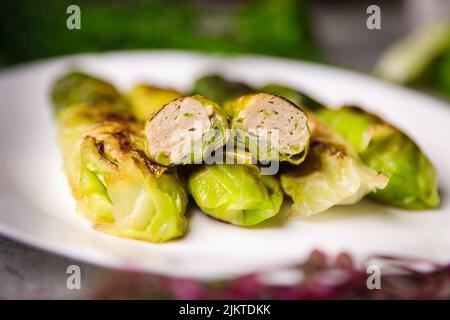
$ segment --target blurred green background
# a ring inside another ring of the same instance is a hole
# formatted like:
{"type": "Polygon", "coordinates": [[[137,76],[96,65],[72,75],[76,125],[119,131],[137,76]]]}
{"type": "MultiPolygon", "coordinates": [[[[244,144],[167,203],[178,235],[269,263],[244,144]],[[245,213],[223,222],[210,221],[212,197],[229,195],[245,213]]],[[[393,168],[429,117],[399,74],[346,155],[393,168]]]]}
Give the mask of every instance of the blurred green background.
{"type": "Polygon", "coordinates": [[[314,59],[318,56],[307,28],[307,5],[302,1],[290,0],[222,1],[150,0],[75,1],[57,0],[18,1],[4,0],[2,4],[1,30],[3,39],[8,39],[6,48],[1,54],[1,62],[5,65],[44,57],[82,52],[154,48],[192,49],[211,52],[232,53],[256,53],[296,58],[314,59]],[[66,25],[66,8],[72,4],[77,4],[81,9],[81,30],[67,30],[66,25]]]}
{"type": "MultiPolygon", "coordinates": [[[[328,63],[371,73],[396,43],[413,32],[418,26],[429,24],[440,19],[448,20],[450,12],[450,0],[383,0],[375,1],[381,8],[382,30],[370,30],[366,28],[367,7],[375,2],[363,0],[208,0],[90,0],[69,1],[62,0],[3,0],[0,12],[0,39],[2,46],[0,53],[0,66],[7,66],[32,60],[77,53],[137,49],[184,49],[224,54],[261,54],[328,63]],[[81,9],[81,30],[69,30],[66,26],[67,6],[77,4],[81,9]]],[[[450,26],[447,39],[438,51],[429,49],[424,55],[421,49],[427,45],[428,36],[418,39],[412,49],[408,47],[388,62],[392,65],[406,60],[405,55],[413,62],[403,67],[401,79],[394,78],[385,70],[376,74],[390,80],[424,89],[434,94],[450,97],[450,26]],[[415,71],[417,65],[424,67],[415,71]]]]}

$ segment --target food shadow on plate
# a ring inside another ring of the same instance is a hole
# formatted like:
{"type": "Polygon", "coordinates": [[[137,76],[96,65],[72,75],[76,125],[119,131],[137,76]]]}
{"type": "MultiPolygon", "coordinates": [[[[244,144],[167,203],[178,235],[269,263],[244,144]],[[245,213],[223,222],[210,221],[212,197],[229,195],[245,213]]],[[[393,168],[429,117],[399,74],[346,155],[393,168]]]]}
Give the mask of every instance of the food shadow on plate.
{"type": "Polygon", "coordinates": [[[392,218],[392,213],[389,208],[369,200],[364,200],[354,205],[342,205],[333,207],[324,212],[311,216],[290,216],[290,208],[293,202],[289,199],[285,199],[281,210],[276,216],[257,225],[248,228],[250,229],[273,228],[283,227],[287,223],[295,221],[318,223],[359,218],[364,217],[387,217],[392,218]]]}
{"type": "Polygon", "coordinates": [[[351,219],[373,217],[383,218],[387,217],[392,218],[392,208],[381,205],[374,202],[370,200],[365,199],[353,205],[341,205],[333,207],[322,213],[316,215],[310,216],[297,216],[290,218],[293,220],[317,223],[351,219]]]}
{"type": "MultiPolygon", "coordinates": [[[[291,200],[286,198],[279,213],[275,216],[256,225],[243,227],[235,226],[233,227],[248,229],[268,229],[283,228],[287,223],[298,221],[303,222],[320,223],[334,221],[373,217],[387,217],[392,218],[392,208],[386,207],[369,200],[363,200],[354,205],[343,205],[333,207],[322,213],[311,216],[290,216],[290,209],[292,204],[291,200]]],[[[191,203],[186,212],[186,217],[189,221],[192,217],[195,210],[201,212],[201,210],[195,203],[191,203]]],[[[233,225],[210,216],[205,213],[202,213],[205,217],[218,222],[233,226],[233,225]]]]}

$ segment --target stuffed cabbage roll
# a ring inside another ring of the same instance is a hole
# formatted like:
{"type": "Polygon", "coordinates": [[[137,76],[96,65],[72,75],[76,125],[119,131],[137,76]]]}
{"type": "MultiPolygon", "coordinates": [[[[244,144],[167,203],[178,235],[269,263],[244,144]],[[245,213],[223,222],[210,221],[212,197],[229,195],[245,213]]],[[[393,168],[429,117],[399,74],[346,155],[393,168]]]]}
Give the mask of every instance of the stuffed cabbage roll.
{"type": "Polygon", "coordinates": [[[283,199],[283,193],[276,177],[272,176],[262,176],[258,167],[254,165],[240,164],[215,164],[211,165],[203,165],[192,173],[188,179],[188,190],[201,210],[214,218],[240,226],[252,226],[270,218],[276,215],[280,209],[283,199]]]}
{"type": "Polygon", "coordinates": [[[259,161],[286,161],[295,164],[301,163],[304,159],[308,150],[310,135],[306,114],[294,104],[287,100],[275,95],[263,93],[257,93],[243,96],[235,100],[229,104],[232,117],[232,127],[235,131],[238,139],[259,161]]]}
{"type": "MultiPolygon", "coordinates": [[[[310,149],[305,161],[299,165],[283,165],[284,169],[281,175],[281,185],[286,194],[290,196],[294,202],[291,212],[295,215],[312,215],[322,212],[335,205],[344,204],[351,204],[360,200],[370,192],[384,188],[389,180],[386,176],[368,167],[363,163],[350,144],[343,139],[333,130],[312,114],[308,113],[308,123],[311,138],[310,149]]],[[[326,107],[310,97],[295,91],[279,86],[271,86],[263,89],[290,100],[299,106],[306,107],[310,110],[318,111],[326,107]]],[[[216,87],[220,84],[230,89],[234,86],[228,81],[222,78],[222,81],[214,81],[215,91],[221,91],[216,87]]],[[[227,107],[232,116],[243,109],[235,106],[233,102],[227,102],[227,107]]],[[[233,96],[228,89],[220,92],[227,92],[229,96],[233,96]]],[[[202,81],[206,81],[209,77],[205,77],[202,81]]],[[[259,96],[255,94],[249,96],[259,96]]]]}
{"type": "Polygon", "coordinates": [[[166,105],[155,114],[152,118],[147,121],[145,128],[145,133],[147,137],[147,149],[152,160],[162,165],[169,166],[184,164],[200,163],[217,149],[221,147],[225,144],[227,139],[226,132],[228,128],[228,122],[217,104],[210,100],[202,96],[186,96],[174,100],[166,105]]]}
{"type": "Polygon", "coordinates": [[[324,120],[354,146],[364,162],[369,166],[386,174],[390,177],[390,183],[385,189],[372,195],[374,199],[380,202],[409,209],[420,209],[433,208],[439,205],[437,174],[432,164],[415,142],[400,130],[388,124],[378,117],[354,106],[345,106],[336,110],[325,109],[320,112],[320,117],[324,120]]]}
{"type": "Polygon", "coordinates": [[[332,130],[311,114],[309,119],[312,137],[309,152],[304,162],[298,166],[292,166],[281,174],[280,180],[284,192],[292,198],[293,202],[291,214],[302,216],[310,216],[324,211],[336,205],[354,204],[371,192],[385,188],[389,180],[387,176],[372,169],[364,164],[350,145],[332,130]]]}
{"type": "Polygon", "coordinates": [[[166,241],[183,235],[186,228],[186,219],[184,215],[188,201],[187,194],[175,172],[152,162],[145,151],[145,137],[143,133],[143,124],[125,112],[121,111],[112,98],[117,96],[111,86],[99,79],[73,72],[56,81],[53,91],[55,106],[58,138],[63,158],[63,166],[76,201],[77,210],[94,223],[94,227],[98,230],[118,236],[154,242],[166,241]],[[88,88],[88,92],[84,92],[83,88],[88,88]]]}
{"type": "Polygon", "coordinates": [[[57,80],[57,84],[52,89],[51,95],[55,113],[58,113],[60,109],[64,109],[68,106],[84,103],[91,105],[95,105],[99,104],[106,105],[112,109],[123,111],[127,111],[129,108],[125,100],[114,86],[103,80],[83,73],[74,71],[76,72],[71,72],[57,80]]]}
{"type": "Polygon", "coordinates": [[[400,130],[387,123],[379,117],[354,106],[347,106],[337,109],[330,109],[305,95],[295,90],[285,87],[270,84],[261,90],[281,95],[311,110],[352,145],[366,165],[389,176],[390,180],[388,186],[381,191],[371,194],[372,198],[381,203],[408,209],[420,209],[433,208],[439,205],[438,185],[436,172],[433,165],[420,148],[413,140],[400,130]]]}

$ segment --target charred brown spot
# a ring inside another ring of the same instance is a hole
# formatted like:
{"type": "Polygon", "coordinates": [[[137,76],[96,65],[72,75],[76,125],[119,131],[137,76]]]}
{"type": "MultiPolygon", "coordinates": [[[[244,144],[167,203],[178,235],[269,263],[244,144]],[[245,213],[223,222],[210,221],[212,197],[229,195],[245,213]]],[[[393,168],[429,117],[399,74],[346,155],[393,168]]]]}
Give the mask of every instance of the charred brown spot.
{"type": "Polygon", "coordinates": [[[111,159],[109,159],[105,151],[105,146],[103,141],[99,141],[94,138],[95,137],[90,136],[86,136],[85,139],[91,139],[93,142],[96,148],[97,152],[102,160],[114,166],[117,166],[116,162],[115,164],[111,159]]]}
{"type": "Polygon", "coordinates": [[[102,114],[102,116],[105,121],[130,121],[134,122],[135,121],[134,117],[133,117],[130,115],[114,112],[109,112],[102,114]]]}
{"type": "Polygon", "coordinates": [[[320,153],[326,152],[333,156],[339,157],[343,157],[347,155],[345,148],[339,145],[331,143],[319,141],[312,141],[310,145],[313,152],[315,152],[320,155],[320,153]]]}
{"type": "Polygon", "coordinates": [[[124,130],[112,132],[111,135],[114,139],[116,139],[119,145],[120,150],[124,152],[129,152],[132,148],[132,146],[128,138],[129,134],[128,130],[124,129],[124,130]]]}
{"type": "Polygon", "coordinates": [[[138,156],[140,161],[142,161],[149,172],[154,175],[159,175],[166,170],[165,169],[148,158],[146,154],[141,150],[137,149],[133,149],[133,150],[138,156]]]}
{"type": "Polygon", "coordinates": [[[105,157],[104,147],[104,143],[102,142],[95,141],[95,145],[98,153],[99,153],[99,155],[103,157],[104,155],[105,157]]]}
{"type": "Polygon", "coordinates": [[[109,111],[105,112],[105,110],[97,107],[93,107],[91,108],[83,108],[79,111],[78,115],[83,118],[92,120],[93,122],[100,123],[108,122],[125,123],[134,123],[138,121],[132,116],[122,113],[115,112],[113,111],[109,111]]]}
{"type": "Polygon", "coordinates": [[[116,112],[98,112],[98,110],[85,110],[82,115],[96,117],[101,121],[91,130],[90,134],[85,136],[85,139],[90,139],[94,145],[99,156],[102,160],[111,164],[117,167],[121,165],[124,161],[131,160],[146,174],[158,176],[162,174],[166,169],[150,160],[144,150],[141,151],[139,142],[142,137],[141,128],[141,123],[126,115],[122,115],[116,112]],[[111,154],[108,153],[111,149],[111,154]]]}
{"type": "Polygon", "coordinates": [[[134,133],[127,129],[122,129],[124,130],[114,132],[111,134],[117,141],[122,152],[127,153],[131,153],[133,154],[132,158],[134,162],[138,165],[143,165],[145,170],[147,170],[150,174],[154,175],[158,175],[164,171],[162,167],[150,160],[144,151],[137,148],[131,144],[129,137],[134,133]]]}
{"type": "Polygon", "coordinates": [[[293,167],[289,167],[284,171],[288,172],[289,171],[291,175],[299,177],[306,176],[315,172],[319,171],[323,165],[321,157],[323,153],[327,153],[332,156],[339,158],[343,158],[346,156],[346,152],[344,148],[338,145],[315,140],[310,142],[310,148],[309,152],[304,161],[301,165],[293,167]]]}
{"type": "Polygon", "coordinates": [[[311,141],[310,148],[309,152],[304,161],[299,167],[298,165],[298,170],[295,171],[295,175],[298,176],[306,176],[315,172],[319,170],[322,166],[322,161],[320,155],[322,151],[321,143],[315,141],[311,141]]]}

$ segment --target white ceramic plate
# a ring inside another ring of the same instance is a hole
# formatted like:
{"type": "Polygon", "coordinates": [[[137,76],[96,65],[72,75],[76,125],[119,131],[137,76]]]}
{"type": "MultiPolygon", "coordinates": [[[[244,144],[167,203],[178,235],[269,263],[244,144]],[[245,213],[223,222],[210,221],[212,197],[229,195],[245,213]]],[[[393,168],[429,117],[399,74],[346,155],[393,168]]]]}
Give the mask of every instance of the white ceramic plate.
{"type": "Polygon", "coordinates": [[[173,51],[153,51],[74,56],[25,65],[0,72],[0,148],[1,152],[0,173],[0,232],[7,236],[53,252],[105,266],[155,272],[161,274],[202,278],[235,276],[248,272],[277,268],[301,261],[315,248],[324,250],[332,255],[345,250],[361,261],[372,254],[386,254],[422,258],[441,263],[450,262],[450,205],[447,195],[450,189],[450,106],[432,98],[373,79],[367,76],[326,66],[280,59],[256,57],[239,57],[230,59],[173,51]],[[237,227],[216,221],[197,211],[191,213],[187,235],[179,240],[163,244],[154,244],[112,237],[94,231],[87,222],[74,212],[74,204],[61,169],[60,158],[56,144],[49,95],[50,86],[54,78],[73,67],[104,77],[125,91],[139,80],[187,90],[196,77],[212,70],[255,84],[281,82],[301,89],[333,106],[347,102],[360,104],[384,117],[405,130],[420,144],[435,164],[439,172],[442,207],[437,210],[421,212],[409,212],[365,202],[355,206],[334,208],[325,214],[309,220],[292,220],[287,223],[247,229],[237,227]]]}

